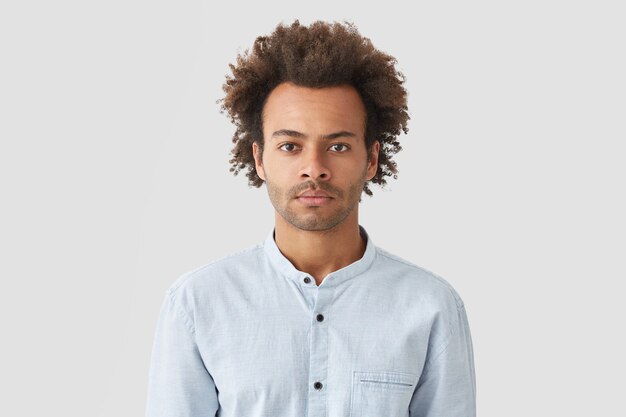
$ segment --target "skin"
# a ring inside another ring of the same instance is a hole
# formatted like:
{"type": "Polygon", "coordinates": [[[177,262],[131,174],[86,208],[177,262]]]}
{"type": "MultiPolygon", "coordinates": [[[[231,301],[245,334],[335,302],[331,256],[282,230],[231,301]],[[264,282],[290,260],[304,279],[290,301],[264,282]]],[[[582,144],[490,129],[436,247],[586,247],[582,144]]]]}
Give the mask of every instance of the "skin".
{"type": "Polygon", "coordinates": [[[262,156],[256,142],[252,144],[257,174],[265,182],[271,202],[275,209],[275,241],[281,252],[298,270],[309,273],[319,286],[326,275],[362,258],[367,244],[359,233],[358,210],[364,183],[376,175],[380,142],[375,142],[368,156],[365,144],[365,125],[366,111],[360,96],[354,87],[345,85],[316,89],[298,86],[288,81],[277,86],[269,95],[263,110],[263,139],[265,144],[262,156]],[[332,197],[326,205],[305,205],[297,196],[308,189],[326,191],[332,197]],[[350,132],[353,136],[346,133],[324,137],[339,132],[350,132]]]}

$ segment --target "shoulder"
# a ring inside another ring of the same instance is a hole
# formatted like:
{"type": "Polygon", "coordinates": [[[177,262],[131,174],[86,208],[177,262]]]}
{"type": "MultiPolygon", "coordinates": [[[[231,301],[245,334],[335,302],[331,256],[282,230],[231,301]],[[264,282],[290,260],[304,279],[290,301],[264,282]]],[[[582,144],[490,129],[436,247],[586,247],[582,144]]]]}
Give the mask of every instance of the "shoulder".
{"type": "Polygon", "coordinates": [[[247,268],[254,268],[258,263],[258,258],[263,246],[259,243],[216,259],[183,273],[167,288],[166,292],[172,296],[180,296],[199,292],[206,287],[211,285],[217,280],[223,280],[225,277],[232,276],[234,272],[245,270],[247,268]]]}
{"type": "Polygon", "coordinates": [[[386,271],[392,271],[392,275],[397,275],[403,279],[405,284],[409,287],[410,292],[422,294],[425,297],[449,304],[454,304],[458,310],[464,307],[464,302],[459,294],[449,281],[434,272],[392,253],[380,247],[376,246],[378,265],[386,271]]]}

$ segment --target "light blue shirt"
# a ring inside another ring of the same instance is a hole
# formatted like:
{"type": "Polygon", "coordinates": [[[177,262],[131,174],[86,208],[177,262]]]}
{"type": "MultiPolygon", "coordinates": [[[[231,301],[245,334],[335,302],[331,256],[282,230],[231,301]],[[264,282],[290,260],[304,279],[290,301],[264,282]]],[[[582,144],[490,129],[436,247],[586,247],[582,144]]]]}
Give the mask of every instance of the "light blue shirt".
{"type": "Polygon", "coordinates": [[[453,287],[441,277],[376,246],[360,224],[361,235],[367,242],[363,258],[326,276],[319,287],[311,275],[297,269],[280,251],[274,241],[274,227],[263,242],[183,274],[166,291],[157,325],[151,358],[146,413],[147,417],[402,417],[475,417],[476,390],[472,342],[464,303],[453,287]]]}

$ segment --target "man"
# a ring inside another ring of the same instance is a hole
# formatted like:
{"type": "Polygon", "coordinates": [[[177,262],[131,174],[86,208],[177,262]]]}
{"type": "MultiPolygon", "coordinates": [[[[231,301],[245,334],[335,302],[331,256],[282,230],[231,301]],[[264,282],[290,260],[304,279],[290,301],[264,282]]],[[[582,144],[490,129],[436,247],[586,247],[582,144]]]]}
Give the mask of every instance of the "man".
{"type": "Polygon", "coordinates": [[[395,137],[405,130],[408,118],[402,73],[395,71],[393,58],[377,50],[350,25],[330,24],[318,21],[305,28],[297,20],[289,28],[280,24],[269,37],[257,37],[253,52],[240,56],[224,86],[223,110],[227,110],[236,126],[231,172],[248,166],[249,183],[258,187],[265,182],[275,213],[275,225],[262,243],[185,273],[166,291],[153,346],[147,406],[147,417],[259,417],[263,416],[394,417],[475,417],[475,377],[471,336],[464,304],[457,292],[443,278],[379,248],[358,221],[358,205],[362,191],[372,196],[368,181],[384,185],[384,177],[398,172],[390,156],[400,149],[395,137]]]}

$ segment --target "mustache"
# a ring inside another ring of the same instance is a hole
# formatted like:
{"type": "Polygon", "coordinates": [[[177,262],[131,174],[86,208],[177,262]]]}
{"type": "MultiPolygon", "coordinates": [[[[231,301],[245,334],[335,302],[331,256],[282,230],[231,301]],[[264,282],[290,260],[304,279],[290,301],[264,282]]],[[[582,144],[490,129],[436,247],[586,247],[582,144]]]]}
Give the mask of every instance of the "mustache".
{"type": "Polygon", "coordinates": [[[294,198],[303,192],[310,189],[314,191],[321,190],[326,192],[331,195],[341,197],[342,192],[327,184],[323,183],[316,183],[312,181],[307,181],[306,183],[300,184],[294,188],[293,193],[294,198]]]}

